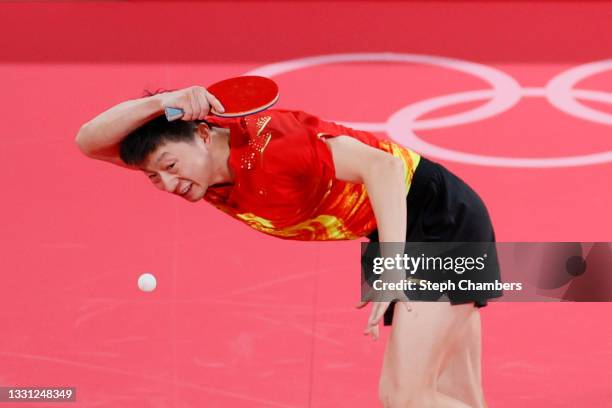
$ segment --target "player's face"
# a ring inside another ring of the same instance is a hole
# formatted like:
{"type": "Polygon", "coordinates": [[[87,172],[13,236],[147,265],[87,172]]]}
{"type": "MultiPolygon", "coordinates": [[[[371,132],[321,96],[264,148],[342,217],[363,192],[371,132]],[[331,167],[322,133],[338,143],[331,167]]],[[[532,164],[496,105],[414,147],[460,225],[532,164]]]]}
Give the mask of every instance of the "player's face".
{"type": "Polygon", "coordinates": [[[194,202],[203,198],[212,178],[213,169],[210,158],[210,152],[207,144],[199,137],[195,137],[194,142],[167,142],[151,153],[143,165],[142,169],[156,187],[167,192],[179,195],[189,201],[194,202]]]}

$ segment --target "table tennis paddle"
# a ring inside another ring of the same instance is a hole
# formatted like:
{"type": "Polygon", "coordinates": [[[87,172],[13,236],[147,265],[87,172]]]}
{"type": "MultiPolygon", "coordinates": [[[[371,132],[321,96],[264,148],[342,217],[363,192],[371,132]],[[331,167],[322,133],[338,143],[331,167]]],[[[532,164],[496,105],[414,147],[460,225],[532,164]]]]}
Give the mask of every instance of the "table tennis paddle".
{"type": "MultiPolygon", "coordinates": [[[[250,115],[267,109],[273,105],[278,101],[279,95],[278,85],[272,80],[268,78],[259,76],[243,76],[226,79],[216,83],[206,89],[219,100],[225,109],[223,113],[212,110],[209,112],[216,116],[230,118],[250,115]]],[[[165,110],[165,114],[168,121],[173,121],[181,118],[184,114],[183,109],[168,107],[165,110]]]]}

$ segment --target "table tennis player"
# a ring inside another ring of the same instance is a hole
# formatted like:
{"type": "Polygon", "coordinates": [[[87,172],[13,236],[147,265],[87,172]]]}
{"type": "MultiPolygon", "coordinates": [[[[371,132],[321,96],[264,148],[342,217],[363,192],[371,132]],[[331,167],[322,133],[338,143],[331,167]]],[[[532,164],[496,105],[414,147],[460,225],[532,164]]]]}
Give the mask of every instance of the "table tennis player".
{"type": "MultiPolygon", "coordinates": [[[[461,180],[443,167],[389,140],[381,140],[369,133],[348,128],[300,111],[271,109],[240,118],[222,118],[210,116],[208,111],[224,112],[222,104],[204,88],[195,86],[123,102],[107,110],[83,125],[76,138],[79,147],[88,157],[143,171],[155,187],[180,196],[190,202],[206,201],[230,216],[261,232],[284,239],[301,240],[345,240],[367,237],[373,242],[437,241],[448,242],[494,242],[494,231],[486,208],[475,192],[461,180]],[[167,107],[181,108],[183,113],[182,119],[170,122],[162,115],[167,107]]],[[[379,397],[384,407],[486,407],[481,384],[481,332],[479,308],[487,304],[487,298],[475,298],[455,302],[373,302],[365,333],[377,340],[381,321],[392,326],[383,361],[379,387],[379,397]]],[[[397,299],[406,300],[399,292],[397,299]]]]}

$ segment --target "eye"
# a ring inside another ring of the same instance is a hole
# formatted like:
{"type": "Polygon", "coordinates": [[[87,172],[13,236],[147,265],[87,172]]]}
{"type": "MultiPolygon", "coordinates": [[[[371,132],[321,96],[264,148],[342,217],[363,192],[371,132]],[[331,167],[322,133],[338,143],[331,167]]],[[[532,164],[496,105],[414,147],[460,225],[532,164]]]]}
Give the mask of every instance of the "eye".
{"type": "Polygon", "coordinates": [[[157,176],[157,174],[153,173],[151,174],[150,175],[149,173],[148,178],[152,180],[156,178],[157,176]]]}
{"type": "Polygon", "coordinates": [[[169,170],[173,168],[175,166],[176,162],[173,163],[167,166],[167,170],[169,170]]]}

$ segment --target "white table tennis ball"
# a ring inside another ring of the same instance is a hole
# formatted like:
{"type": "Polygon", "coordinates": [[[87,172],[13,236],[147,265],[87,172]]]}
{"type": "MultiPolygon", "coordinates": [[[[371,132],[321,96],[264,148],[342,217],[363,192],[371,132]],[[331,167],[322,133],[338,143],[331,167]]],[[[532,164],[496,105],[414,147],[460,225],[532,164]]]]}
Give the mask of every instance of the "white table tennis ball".
{"type": "Polygon", "coordinates": [[[142,291],[147,292],[151,292],[155,289],[157,284],[155,276],[149,273],[145,273],[141,275],[140,276],[138,280],[138,286],[142,291]]]}

